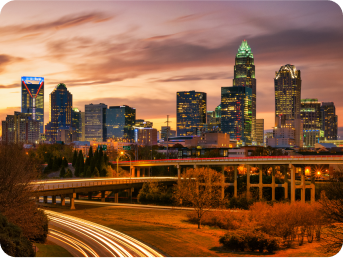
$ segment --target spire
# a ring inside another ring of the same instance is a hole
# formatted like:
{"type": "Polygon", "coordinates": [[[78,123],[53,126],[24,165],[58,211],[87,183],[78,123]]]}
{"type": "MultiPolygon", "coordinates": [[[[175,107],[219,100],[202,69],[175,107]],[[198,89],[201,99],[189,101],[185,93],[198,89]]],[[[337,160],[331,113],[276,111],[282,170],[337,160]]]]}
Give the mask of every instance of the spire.
{"type": "Polygon", "coordinates": [[[253,55],[250,47],[245,39],[244,39],[241,44],[239,48],[236,56],[237,58],[244,57],[248,57],[253,58],[253,55]]]}

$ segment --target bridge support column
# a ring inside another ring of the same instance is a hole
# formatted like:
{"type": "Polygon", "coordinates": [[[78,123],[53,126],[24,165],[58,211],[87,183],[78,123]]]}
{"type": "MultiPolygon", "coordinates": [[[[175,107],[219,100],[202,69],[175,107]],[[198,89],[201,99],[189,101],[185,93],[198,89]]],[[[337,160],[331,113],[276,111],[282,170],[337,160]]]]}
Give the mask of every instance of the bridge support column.
{"type": "Polygon", "coordinates": [[[129,188],[128,190],[129,198],[129,202],[132,203],[132,193],[134,192],[134,188],[129,188]]]}
{"type": "Polygon", "coordinates": [[[247,189],[246,198],[249,199],[250,199],[250,165],[246,165],[247,171],[247,189]]]}
{"type": "Polygon", "coordinates": [[[64,194],[60,196],[61,200],[61,205],[64,206],[65,206],[65,195],[64,194]]]}
{"type": "Polygon", "coordinates": [[[131,167],[130,169],[131,173],[131,177],[135,177],[135,167],[131,167]]]}
{"type": "Polygon", "coordinates": [[[312,205],[315,201],[315,184],[313,183],[311,183],[311,203],[312,205]]]}
{"type": "Polygon", "coordinates": [[[47,197],[49,196],[44,196],[43,199],[44,197],[43,203],[47,203],[47,197]]]}
{"type": "Polygon", "coordinates": [[[280,170],[282,169],[284,176],[284,198],[287,199],[289,198],[288,191],[288,173],[287,168],[288,167],[280,166],[280,170]]]}
{"type": "Polygon", "coordinates": [[[234,166],[234,197],[237,198],[237,173],[238,167],[236,166],[234,166]]]}
{"type": "Polygon", "coordinates": [[[52,204],[56,204],[56,195],[53,195],[52,198],[52,204]]]}
{"type": "Polygon", "coordinates": [[[137,170],[137,177],[140,177],[140,168],[138,166],[136,170],[137,170]]]}
{"type": "Polygon", "coordinates": [[[105,202],[105,191],[101,191],[101,202],[105,202]]]}
{"type": "Polygon", "coordinates": [[[291,164],[289,164],[289,167],[291,175],[291,203],[294,203],[295,201],[295,167],[291,164]]]}
{"type": "Polygon", "coordinates": [[[301,203],[305,203],[305,188],[306,190],[305,179],[304,170],[305,169],[301,168],[301,186],[302,184],[301,193],[301,203]]]}
{"type": "Polygon", "coordinates": [[[178,183],[180,183],[181,177],[181,166],[179,165],[177,165],[178,177],[178,183]]]}
{"type": "Polygon", "coordinates": [[[117,192],[115,193],[114,194],[114,202],[117,203],[119,202],[119,193],[117,192]]]}
{"type": "Polygon", "coordinates": [[[194,169],[198,168],[197,167],[196,163],[195,165],[194,163],[194,169]]]}
{"type": "Polygon", "coordinates": [[[70,202],[70,209],[75,209],[75,205],[74,200],[75,202],[76,193],[71,193],[73,194],[69,194],[70,202]]]}
{"type": "Polygon", "coordinates": [[[262,169],[262,165],[260,165],[258,166],[259,172],[259,200],[262,200],[263,196],[263,184],[262,169]]]}
{"type": "Polygon", "coordinates": [[[88,200],[92,200],[92,192],[88,192],[88,200]]]}
{"type": "Polygon", "coordinates": [[[272,201],[275,201],[275,166],[272,166],[272,201]]]}

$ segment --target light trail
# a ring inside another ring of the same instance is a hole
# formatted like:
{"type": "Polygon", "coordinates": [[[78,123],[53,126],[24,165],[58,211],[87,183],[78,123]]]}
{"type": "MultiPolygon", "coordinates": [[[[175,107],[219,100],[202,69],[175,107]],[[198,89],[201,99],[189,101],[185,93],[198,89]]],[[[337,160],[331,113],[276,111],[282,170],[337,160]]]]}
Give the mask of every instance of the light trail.
{"type": "MultiPolygon", "coordinates": [[[[106,249],[108,256],[123,257],[163,257],[163,255],[159,253],[152,248],[137,240],[125,234],[101,225],[75,217],[51,211],[45,209],[45,212],[50,220],[58,225],[65,227],[69,230],[74,231],[79,234],[98,245],[102,250],[106,249]]],[[[58,237],[60,241],[68,242],[66,244],[70,245],[86,256],[89,254],[92,256],[99,257],[98,253],[88,245],[79,240],[58,231],[52,229],[51,234],[52,237],[58,237]]]]}

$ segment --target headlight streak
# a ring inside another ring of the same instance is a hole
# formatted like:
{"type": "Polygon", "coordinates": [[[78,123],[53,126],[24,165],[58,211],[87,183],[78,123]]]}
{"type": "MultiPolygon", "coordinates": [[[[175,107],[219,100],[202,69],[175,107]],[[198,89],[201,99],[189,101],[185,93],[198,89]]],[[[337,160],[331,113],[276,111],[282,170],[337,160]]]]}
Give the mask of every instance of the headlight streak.
{"type": "Polygon", "coordinates": [[[46,213],[52,221],[69,227],[83,234],[92,239],[96,238],[97,239],[120,256],[132,257],[133,255],[124,249],[124,247],[134,253],[134,256],[161,257],[163,257],[162,255],[150,247],[131,237],[119,232],[101,225],[78,218],[71,216],[51,211],[45,210],[46,213]]]}
{"type": "Polygon", "coordinates": [[[89,257],[87,253],[84,251],[87,251],[95,257],[99,257],[99,255],[90,247],[86,244],[79,240],[71,236],[59,231],[54,229],[50,229],[49,232],[49,236],[54,238],[67,244],[70,246],[73,245],[72,247],[73,247],[82,253],[85,257],[89,257]],[[69,243],[65,242],[68,241],[69,243]]]}

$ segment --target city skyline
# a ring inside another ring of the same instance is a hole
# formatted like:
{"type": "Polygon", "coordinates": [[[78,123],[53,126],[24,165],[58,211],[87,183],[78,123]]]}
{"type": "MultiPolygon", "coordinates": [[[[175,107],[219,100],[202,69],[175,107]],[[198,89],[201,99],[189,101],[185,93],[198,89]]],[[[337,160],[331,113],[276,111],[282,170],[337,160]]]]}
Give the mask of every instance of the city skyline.
{"type": "MultiPolygon", "coordinates": [[[[0,63],[0,87],[1,93],[0,116],[1,120],[14,111],[20,111],[20,77],[26,75],[45,77],[45,94],[44,98],[45,114],[44,120],[48,122],[48,111],[49,95],[59,82],[64,83],[74,97],[74,106],[83,111],[87,103],[104,103],[109,106],[126,105],[135,107],[137,111],[136,119],[144,119],[154,122],[154,127],[160,129],[166,119],[166,115],[170,115],[172,129],[176,129],[176,99],[175,92],[193,90],[207,93],[207,110],[212,111],[220,102],[220,87],[231,87],[237,50],[243,39],[247,40],[254,54],[257,86],[257,118],[265,118],[265,129],[270,129],[274,124],[274,73],[285,64],[295,65],[302,73],[302,98],[316,98],[321,102],[335,102],[337,116],[343,115],[343,104],[338,97],[342,94],[339,71],[343,58],[340,48],[343,41],[342,29],[342,12],[334,2],[292,2],[287,4],[279,2],[243,2],[181,3],[170,3],[164,2],[152,3],[92,2],[81,3],[75,2],[66,9],[67,3],[47,2],[48,3],[10,2],[3,7],[0,18],[2,24],[0,31],[3,35],[0,63]],[[135,18],[140,16],[139,23],[135,18]]],[[[343,124],[338,120],[338,126],[343,124]]]]}

